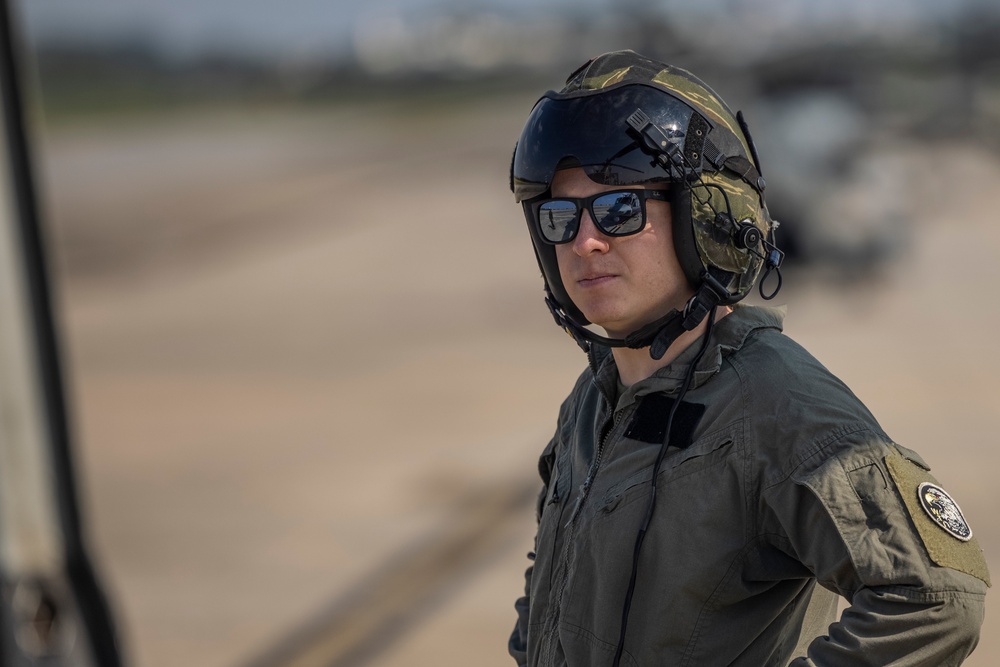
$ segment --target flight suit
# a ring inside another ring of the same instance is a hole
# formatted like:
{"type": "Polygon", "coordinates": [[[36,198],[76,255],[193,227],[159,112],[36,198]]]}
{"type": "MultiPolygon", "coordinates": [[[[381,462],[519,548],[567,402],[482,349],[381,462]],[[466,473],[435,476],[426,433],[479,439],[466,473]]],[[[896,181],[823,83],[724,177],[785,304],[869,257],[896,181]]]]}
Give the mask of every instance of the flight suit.
{"type": "MultiPolygon", "coordinates": [[[[932,476],[920,455],[892,441],[853,393],[801,347],[781,333],[781,311],[739,305],[716,324],[706,352],[695,371],[693,385],[677,408],[666,454],[656,479],[656,506],[640,555],[636,588],[629,616],[621,665],[688,665],[943,666],[960,664],[977,644],[989,578],[984,556],[958,506],[932,476]],[[851,606],[837,620],[837,596],[845,597],[851,606]]],[[[538,529],[509,651],[519,664],[550,667],[610,665],[617,645],[636,537],[649,497],[653,463],[665,437],[665,420],[700,342],[691,345],[674,362],[619,393],[614,359],[604,347],[592,349],[592,368],[583,374],[561,408],[556,433],[538,462],[543,485],[538,504],[538,529]]]]}

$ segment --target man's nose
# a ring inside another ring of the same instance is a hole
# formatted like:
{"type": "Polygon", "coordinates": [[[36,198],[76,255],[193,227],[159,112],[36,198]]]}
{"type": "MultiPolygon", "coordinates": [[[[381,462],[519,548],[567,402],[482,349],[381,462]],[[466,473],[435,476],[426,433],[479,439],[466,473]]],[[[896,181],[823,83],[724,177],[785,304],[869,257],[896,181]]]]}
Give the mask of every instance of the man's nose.
{"type": "Polygon", "coordinates": [[[593,253],[605,253],[609,248],[609,237],[603,234],[594,223],[588,210],[581,211],[580,227],[572,243],[574,253],[582,257],[586,256],[593,253]]]}

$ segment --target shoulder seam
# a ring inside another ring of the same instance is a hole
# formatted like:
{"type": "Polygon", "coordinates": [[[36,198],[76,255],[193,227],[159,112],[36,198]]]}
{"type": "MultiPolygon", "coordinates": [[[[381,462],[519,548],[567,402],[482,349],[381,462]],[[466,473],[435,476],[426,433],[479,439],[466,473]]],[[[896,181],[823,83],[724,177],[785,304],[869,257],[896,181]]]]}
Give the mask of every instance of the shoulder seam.
{"type": "Polygon", "coordinates": [[[807,462],[825,451],[844,438],[858,433],[869,432],[876,436],[888,446],[892,443],[884,432],[875,430],[869,425],[862,422],[856,422],[842,425],[828,432],[821,438],[815,441],[812,447],[807,450],[790,466],[788,470],[772,483],[761,486],[762,490],[765,491],[785,482],[800,468],[807,462]]]}

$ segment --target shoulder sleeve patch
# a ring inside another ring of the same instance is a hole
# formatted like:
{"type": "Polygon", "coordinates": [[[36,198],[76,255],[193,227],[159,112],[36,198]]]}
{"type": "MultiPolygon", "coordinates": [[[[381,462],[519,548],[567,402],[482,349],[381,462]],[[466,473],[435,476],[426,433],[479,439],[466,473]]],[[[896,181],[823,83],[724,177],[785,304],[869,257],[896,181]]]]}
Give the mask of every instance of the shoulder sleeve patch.
{"type": "Polygon", "coordinates": [[[885,463],[917,531],[931,560],[937,565],[954,569],[973,576],[991,585],[989,574],[984,555],[957,504],[926,469],[897,452],[885,457],[885,463]]]}

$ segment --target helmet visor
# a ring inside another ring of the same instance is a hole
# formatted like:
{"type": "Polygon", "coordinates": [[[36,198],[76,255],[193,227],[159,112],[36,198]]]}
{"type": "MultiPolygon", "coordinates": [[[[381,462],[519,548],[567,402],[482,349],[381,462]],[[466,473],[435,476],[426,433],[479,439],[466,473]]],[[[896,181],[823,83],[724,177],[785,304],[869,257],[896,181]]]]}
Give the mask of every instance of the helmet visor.
{"type": "Polygon", "coordinates": [[[641,108],[654,124],[664,130],[669,138],[682,148],[694,110],[682,101],[657,88],[639,84],[631,84],[619,87],[568,95],[549,92],[537,102],[527,121],[515,151],[513,166],[513,189],[517,201],[527,200],[547,192],[557,167],[580,166],[594,182],[606,185],[639,185],[670,180],[670,173],[657,164],[629,132],[628,117],[641,108]]]}

